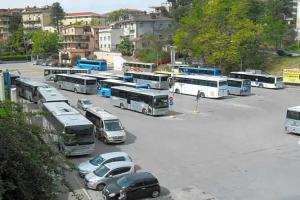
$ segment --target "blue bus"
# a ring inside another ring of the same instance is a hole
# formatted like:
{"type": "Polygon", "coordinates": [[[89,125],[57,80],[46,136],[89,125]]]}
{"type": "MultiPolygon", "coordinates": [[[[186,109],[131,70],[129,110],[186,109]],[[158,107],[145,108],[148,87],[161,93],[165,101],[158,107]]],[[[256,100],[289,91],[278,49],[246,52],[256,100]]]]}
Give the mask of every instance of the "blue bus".
{"type": "Polygon", "coordinates": [[[129,82],[128,82],[121,80],[111,79],[107,79],[105,80],[101,80],[100,83],[100,88],[98,90],[98,95],[101,96],[106,97],[110,97],[111,95],[111,87],[116,86],[124,86],[136,88],[148,88],[148,86],[146,85],[140,84],[129,82]]]}
{"type": "Polygon", "coordinates": [[[179,73],[184,73],[186,75],[204,75],[217,76],[221,76],[221,69],[217,68],[209,67],[194,67],[187,66],[183,67],[179,67],[179,73]]]}
{"type": "Polygon", "coordinates": [[[117,75],[113,74],[115,75],[111,75],[111,77],[115,78],[115,79],[124,81],[129,82],[133,82],[133,78],[132,75],[117,75]]]}
{"type": "Polygon", "coordinates": [[[106,60],[84,60],[80,59],[82,60],[77,60],[77,68],[81,69],[85,69],[101,71],[106,71],[107,69],[107,64],[106,60]]]}

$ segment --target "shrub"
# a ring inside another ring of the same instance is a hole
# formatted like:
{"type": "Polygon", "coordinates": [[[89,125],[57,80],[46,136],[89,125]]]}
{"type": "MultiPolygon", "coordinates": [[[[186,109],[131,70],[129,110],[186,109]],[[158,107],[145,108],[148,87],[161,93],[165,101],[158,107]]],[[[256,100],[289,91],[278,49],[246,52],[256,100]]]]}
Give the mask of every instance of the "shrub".
{"type": "Polygon", "coordinates": [[[0,56],[0,60],[3,61],[17,61],[26,60],[30,60],[31,57],[28,55],[7,55],[5,56],[0,56]]]}

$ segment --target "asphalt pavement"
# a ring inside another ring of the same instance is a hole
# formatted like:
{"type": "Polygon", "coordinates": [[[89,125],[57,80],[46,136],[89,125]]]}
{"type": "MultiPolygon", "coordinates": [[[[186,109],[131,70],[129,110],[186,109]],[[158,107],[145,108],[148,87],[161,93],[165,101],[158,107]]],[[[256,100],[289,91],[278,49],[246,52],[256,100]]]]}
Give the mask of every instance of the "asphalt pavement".
{"type": "MultiPolygon", "coordinates": [[[[140,113],[120,109],[111,105],[109,98],[105,98],[94,95],[86,95],[65,91],[61,91],[70,101],[74,106],[79,98],[89,98],[97,106],[102,107],[120,118],[127,131],[128,140],[124,144],[116,145],[106,145],[97,140],[95,153],[88,156],[77,157],[69,159],[76,164],[92,157],[98,153],[102,153],[114,151],[125,151],[130,155],[140,171],[150,171],[158,178],[162,187],[162,199],[187,200],[221,199],[226,200],[300,200],[300,192],[299,188],[300,182],[300,155],[299,136],[284,133],[284,124],[287,107],[300,105],[300,92],[299,87],[277,90],[253,88],[253,95],[245,97],[231,96],[220,100],[208,99],[201,99],[199,103],[198,112],[194,111],[196,107],[195,97],[184,95],[174,95],[174,101],[173,112],[168,116],[157,117],[147,116],[140,113]]],[[[42,68],[28,64],[0,65],[0,69],[9,68],[18,68],[25,75],[43,81],[42,68]]],[[[85,189],[81,179],[75,172],[70,175],[76,190],[82,192],[86,199],[100,199],[100,192],[85,189]]]]}

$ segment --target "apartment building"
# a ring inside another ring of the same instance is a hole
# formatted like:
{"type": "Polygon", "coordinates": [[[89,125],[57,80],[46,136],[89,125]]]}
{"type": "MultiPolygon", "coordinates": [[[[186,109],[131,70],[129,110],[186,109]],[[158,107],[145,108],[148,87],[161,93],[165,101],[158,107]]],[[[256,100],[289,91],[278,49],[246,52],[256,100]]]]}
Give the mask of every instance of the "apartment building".
{"type": "Polygon", "coordinates": [[[67,25],[69,26],[62,27],[61,30],[61,34],[63,38],[63,42],[60,43],[63,45],[63,49],[61,50],[61,54],[67,54],[70,59],[72,65],[76,64],[76,59],[79,57],[88,57],[94,51],[98,50],[99,48],[99,31],[100,27],[95,27],[87,25],[67,25]]]}
{"type": "Polygon", "coordinates": [[[0,43],[5,42],[7,40],[10,35],[9,29],[10,21],[12,17],[12,12],[10,10],[6,9],[2,9],[1,11],[0,9],[0,43]]]}
{"type": "Polygon", "coordinates": [[[154,14],[148,14],[144,13],[142,14],[134,15],[130,15],[123,17],[117,22],[111,25],[110,29],[100,30],[99,33],[99,47],[101,51],[106,51],[110,52],[115,50],[117,45],[119,44],[123,37],[129,38],[134,44],[136,49],[143,49],[148,48],[149,44],[145,43],[142,39],[144,35],[153,34],[162,40],[166,39],[162,37],[161,32],[166,29],[171,27],[172,23],[172,19],[164,17],[154,14]]]}
{"type": "Polygon", "coordinates": [[[25,32],[35,31],[39,30],[52,31],[52,33],[56,29],[52,26],[51,21],[50,13],[50,9],[49,5],[44,7],[39,8],[35,7],[27,7],[23,10],[22,15],[23,27],[25,32]]]}
{"type": "Polygon", "coordinates": [[[106,21],[106,15],[103,15],[91,12],[79,12],[77,13],[66,13],[64,19],[61,21],[63,26],[74,25],[105,25],[106,21]]]}

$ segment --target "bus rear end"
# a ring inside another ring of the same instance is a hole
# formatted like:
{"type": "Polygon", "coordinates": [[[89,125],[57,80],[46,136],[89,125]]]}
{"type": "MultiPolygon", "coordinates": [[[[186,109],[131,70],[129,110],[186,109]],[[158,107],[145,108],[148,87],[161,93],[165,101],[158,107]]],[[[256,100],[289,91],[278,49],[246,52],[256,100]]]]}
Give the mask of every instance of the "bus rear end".
{"type": "Polygon", "coordinates": [[[296,106],[298,107],[289,108],[287,111],[287,113],[285,123],[285,131],[288,133],[300,134],[300,106],[296,106]]]}
{"type": "Polygon", "coordinates": [[[284,87],[283,78],[281,77],[276,77],[275,82],[275,87],[279,89],[283,88],[284,87]]]}
{"type": "Polygon", "coordinates": [[[220,98],[228,96],[228,84],[226,80],[221,80],[223,81],[218,81],[218,97],[216,98],[220,98]]]}
{"type": "Polygon", "coordinates": [[[242,85],[240,93],[240,95],[245,95],[243,96],[250,95],[251,95],[251,80],[247,79],[242,81],[242,85]]]}

